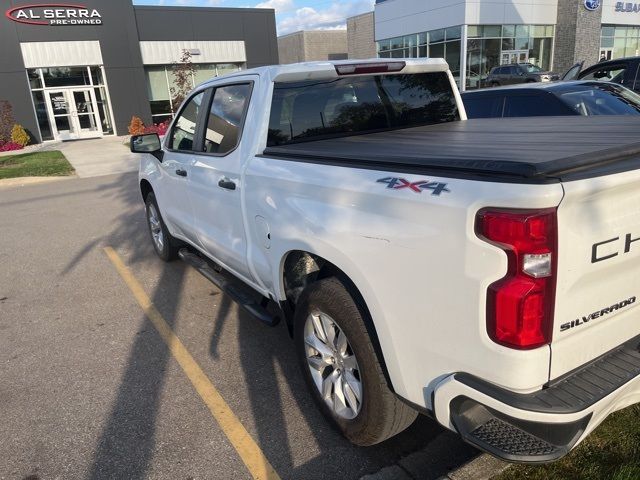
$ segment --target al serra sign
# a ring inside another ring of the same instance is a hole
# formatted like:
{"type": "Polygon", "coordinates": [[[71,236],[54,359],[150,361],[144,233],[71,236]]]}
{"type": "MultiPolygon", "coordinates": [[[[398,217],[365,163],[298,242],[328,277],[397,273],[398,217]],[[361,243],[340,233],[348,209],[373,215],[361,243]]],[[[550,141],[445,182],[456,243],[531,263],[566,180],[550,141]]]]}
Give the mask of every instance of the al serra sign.
{"type": "Polygon", "coordinates": [[[101,15],[97,9],[90,9],[83,5],[57,4],[32,4],[14,7],[6,11],[5,15],[8,19],[18,23],[33,25],[65,26],[86,25],[102,25],[102,19],[101,15]]]}

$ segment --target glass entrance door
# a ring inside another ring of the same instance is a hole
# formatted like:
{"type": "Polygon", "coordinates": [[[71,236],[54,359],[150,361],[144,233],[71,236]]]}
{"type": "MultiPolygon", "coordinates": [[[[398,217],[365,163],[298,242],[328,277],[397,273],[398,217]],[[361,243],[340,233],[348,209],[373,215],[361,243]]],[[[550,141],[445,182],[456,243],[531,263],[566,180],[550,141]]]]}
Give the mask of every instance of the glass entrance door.
{"type": "Polygon", "coordinates": [[[75,109],[71,116],[75,117],[79,133],[81,138],[102,136],[102,132],[99,119],[97,115],[97,104],[93,90],[88,89],[70,91],[73,97],[73,102],[75,109]]]}
{"type": "Polygon", "coordinates": [[[54,139],[67,140],[98,137],[102,136],[102,130],[98,115],[97,105],[94,90],[86,89],[70,89],[50,90],[46,91],[47,99],[47,109],[52,122],[54,139]]]}
{"type": "Polygon", "coordinates": [[[600,51],[600,58],[604,57],[606,60],[610,60],[612,59],[613,49],[611,48],[601,48],[600,51]]]}
{"type": "Polygon", "coordinates": [[[520,63],[527,63],[529,60],[529,50],[502,50],[501,65],[520,63]]]}

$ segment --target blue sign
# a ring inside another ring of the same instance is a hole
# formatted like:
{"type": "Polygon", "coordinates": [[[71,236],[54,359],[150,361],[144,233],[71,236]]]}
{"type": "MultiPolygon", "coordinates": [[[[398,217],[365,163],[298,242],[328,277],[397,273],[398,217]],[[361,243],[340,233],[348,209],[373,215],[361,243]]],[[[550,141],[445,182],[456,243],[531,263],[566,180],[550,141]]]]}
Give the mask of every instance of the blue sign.
{"type": "Polygon", "coordinates": [[[616,2],[615,7],[615,12],[631,12],[636,13],[640,12],[640,4],[634,3],[633,3],[616,2]]]}
{"type": "Polygon", "coordinates": [[[599,0],[584,0],[584,6],[587,10],[591,11],[595,11],[596,10],[600,7],[601,1],[599,0]]]}

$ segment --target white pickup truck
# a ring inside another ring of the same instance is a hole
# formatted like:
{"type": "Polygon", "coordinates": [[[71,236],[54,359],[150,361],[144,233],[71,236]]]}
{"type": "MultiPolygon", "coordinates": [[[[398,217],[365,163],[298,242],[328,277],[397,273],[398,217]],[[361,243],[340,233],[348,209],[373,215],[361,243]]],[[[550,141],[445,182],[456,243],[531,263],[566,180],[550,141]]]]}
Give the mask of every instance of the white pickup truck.
{"type": "Polygon", "coordinates": [[[239,305],[270,326],[283,319],[292,335],[303,374],[321,410],[345,436],[358,445],[376,444],[408,427],[419,412],[431,416],[475,446],[510,462],[549,462],[564,456],[612,412],[640,400],[640,301],[640,122],[633,117],[577,117],[468,120],[447,63],[440,59],[324,62],[257,68],[217,78],[198,86],[185,100],[163,141],[154,135],[132,137],[131,150],[142,153],[139,176],[152,242],[159,256],[167,261],[179,256],[228,293],[239,305]]]}

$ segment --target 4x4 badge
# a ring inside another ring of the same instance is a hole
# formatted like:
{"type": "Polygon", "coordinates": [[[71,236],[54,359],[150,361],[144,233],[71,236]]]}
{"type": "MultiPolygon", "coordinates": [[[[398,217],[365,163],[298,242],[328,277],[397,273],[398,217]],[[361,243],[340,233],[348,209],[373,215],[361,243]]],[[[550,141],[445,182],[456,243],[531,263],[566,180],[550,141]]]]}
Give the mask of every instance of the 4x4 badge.
{"type": "Polygon", "coordinates": [[[401,189],[408,188],[417,193],[422,193],[423,190],[431,190],[431,195],[439,195],[443,192],[450,192],[446,183],[434,182],[426,180],[422,180],[414,182],[410,182],[403,178],[388,177],[377,180],[378,183],[387,183],[387,188],[396,189],[401,189]]]}

